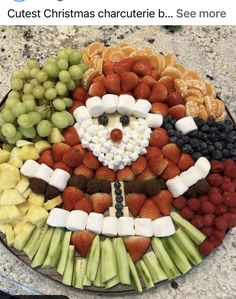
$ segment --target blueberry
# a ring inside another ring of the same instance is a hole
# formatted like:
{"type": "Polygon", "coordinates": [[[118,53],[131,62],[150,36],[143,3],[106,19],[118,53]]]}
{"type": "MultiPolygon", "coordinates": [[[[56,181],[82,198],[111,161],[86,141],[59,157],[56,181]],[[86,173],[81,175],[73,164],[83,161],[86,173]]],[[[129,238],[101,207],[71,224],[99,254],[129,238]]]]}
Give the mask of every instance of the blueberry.
{"type": "Polygon", "coordinates": [[[170,129],[167,131],[169,136],[174,136],[175,135],[175,131],[172,129],[170,129]]]}
{"type": "Polygon", "coordinates": [[[116,213],[116,217],[119,218],[123,216],[123,211],[121,210],[117,210],[116,213]]]}
{"type": "Polygon", "coordinates": [[[203,134],[202,137],[203,142],[204,141],[208,141],[208,135],[207,134],[203,134]]]}
{"type": "Polygon", "coordinates": [[[206,123],[201,129],[201,131],[206,133],[209,132],[209,128],[210,129],[208,125],[206,123]]]}
{"type": "Polygon", "coordinates": [[[222,122],[218,122],[216,125],[216,126],[218,130],[223,132],[225,129],[225,124],[222,122]]]}
{"type": "Polygon", "coordinates": [[[189,134],[190,137],[198,137],[198,130],[195,130],[191,132],[189,134]]]}
{"type": "Polygon", "coordinates": [[[228,158],[230,154],[229,150],[225,148],[222,150],[222,152],[225,158],[228,158]]]}
{"type": "Polygon", "coordinates": [[[211,155],[212,159],[218,160],[222,159],[223,155],[223,153],[219,150],[214,150],[211,155]]]}
{"type": "Polygon", "coordinates": [[[201,151],[202,155],[204,156],[208,155],[208,149],[205,149],[201,151]]]}
{"type": "Polygon", "coordinates": [[[220,141],[221,140],[225,140],[226,138],[226,134],[224,133],[220,133],[219,136],[220,141]]]}
{"type": "Polygon", "coordinates": [[[228,119],[226,119],[225,122],[225,124],[229,125],[233,125],[233,124],[232,120],[228,119]]]}
{"type": "Polygon", "coordinates": [[[220,150],[224,149],[223,148],[222,144],[220,143],[222,142],[215,142],[214,145],[215,149],[220,150]]]}
{"type": "Polygon", "coordinates": [[[201,157],[202,157],[202,154],[200,152],[196,152],[192,154],[192,158],[195,160],[196,160],[201,157]]]}
{"type": "Polygon", "coordinates": [[[236,149],[234,148],[230,150],[230,155],[234,157],[236,157],[236,149]]]}
{"type": "Polygon", "coordinates": [[[214,117],[210,117],[207,122],[208,127],[209,126],[213,126],[215,124],[215,120],[214,117]]]}
{"type": "Polygon", "coordinates": [[[227,143],[226,146],[226,148],[230,150],[234,148],[235,146],[235,145],[231,143],[227,143]]]}
{"type": "Polygon", "coordinates": [[[176,144],[180,147],[182,147],[184,143],[182,140],[183,139],[177,139],[176,144]]]}
{"type": "Polygon", "coordinates": [[[117,203],[116,202],[115,207],[117,210],[122,210],[123,208],[123,204],[121,203],[117,203]]]}
{"type": "Polygon", "coordinates": [[[181,138],[183,136],[181,132],[180,131],[176,131],[175,135],[177,138],[181,138]]]}
{"type": "Polygon", "coordinates": [[[216,134],[215,133],[211,133],[210,135],[209,133],[209,140],[214,141],[212,142],[217,141],[218,141],[218,138],[216,134]]]}
{"type": "Polygon", "coordinates": [[[190,137],[188,136],[183,136],[183,138],[182,138],[184,143],[186,143],[186,144],[190,142],[190,137]]]}
{"type": "Polygon", "coordinates": [[[201,128],[205,123],[206,122],[202,119],[198,117],[197,117],[195,118],[194,119],[194,120],[198,128],[201,128]]]}
{"type": "Polygon", "coordinates": [[[176,121],[177,120],[173,119],[169,122],[174,126],[176,122],[176,121]]]}
{"type": "Polygon", "coordinates": [[[169,114],[166,118],[167,122],[170,122],[172,120],[172,116],[170,115],[169,114]]]}
{"type": "Polygon", "coordinates": [[[116,201],[119,203],[121,203],[123,200],[123,196],[121,195],[117,195],[116,197],[116,201]]]}
{"type": "Polygon", "coordinates": [[[201,144],[201,149],[204,150],[208,148],[207,143],[205,142],[201,142],[200,146],[201,144]]]}
{"type": "Polygon", "coordinates": [[[121,184],[117,179],[114,183],[114,187],[117,188],[121,186],[121,184]]]}
{"type": "Polygon", "coordinates": [[[122,194],[122,190],[120,188],[116,188],[115,191],[116,196],[117,195],[121,195],[122,194]]]}
{"type": "Polygon", "coordinates": [[[213,152],[215,148],[214,147],[213,145],[209,145],[208,147],[208,151],[211,152],[213,152]]]}
{"type": "Polygon", "coordinates": [[[215,127],[210,127],[210,128],[209,132],[212,133],[217,133],[218,131],[219,130],[215,127]]]}
{"type": "Polygon", "coordinates": [[[129,125],[130,120],[129,116],[125,115],[123,115],[120,117],[120,121],[123,126],[125,126],[129,125]]]}
{"type": "Polygon", "coordinates": [[[108,123],[108,117],[105,115],[103,114],[99,116],[98,119],[98,123],[101,125],[106,126],[108,123]]]}
{"type": "Polygon", "coordinates": [[[187,153],[192,154],[194,152],[190,144],[184,144],[182,148],[183,151],[187,153]]]}
{"type": "Polygon", "coordinates": [[[190,141],[191,146],[195,149],[197,149],[199,145],[199,142],[197,138],[192,138],[190,141]]]}
{"type": "Polygon", "coordinates": [[[176,143],[178,139],[176,136],[172,136],[170,139],[171,144],[172,143],[176,143]]]}

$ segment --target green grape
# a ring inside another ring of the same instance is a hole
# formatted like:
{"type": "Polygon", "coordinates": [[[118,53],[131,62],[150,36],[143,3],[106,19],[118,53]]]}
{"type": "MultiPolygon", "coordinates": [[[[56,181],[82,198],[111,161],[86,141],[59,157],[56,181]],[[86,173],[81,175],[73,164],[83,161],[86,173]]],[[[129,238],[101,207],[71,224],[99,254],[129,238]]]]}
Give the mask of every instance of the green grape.
{"type": "Polygon", "coordinates": [[[71,77],[69,72],[65,70],[61,70],[63,71],[60,71],[59,76],[59,78],[62,82],[67,83],[71,80],[71,77]]]}
{"type": "Polygon", "coordinates": [[[24,69],[23,70],[23,74],[24,72],[25,79],[30,79],[31,77],[30,68],[26,68],[24,69]]]}
{"type": "Polygon", "coordinates": [[[67,60],[63,58],[62,58],[58,60],[57,65],[58,66],[60,70],[67,70],[69,66],[69,64],[67,60]]]}
{"type": "Polygon", "coordinates": [[[35,67],[33,68],[32,68],[30,72],[31,76],[31,77],[36,79],[36,76],[39,71],[40,73],[40,69],[35,67]]]}
{"type": "Polygon", "coordinates": [[[17,141],[21,139],[22,139],[22,135],[21,132],[17,131],[15,135],[13,137],[9,138],[7,138],[7,142],[10,144],[16,144],[17,141]]]}
{"type": "Polygon", "coordinates": [[[6,138],[10,137],[10,138],[14,136],[16,133],[16,129],[14,125],[10,123],[6,123],[1,127],[1,131],[4,137],[5,136],[6,138]]]}
{"type": "Polygon", "coordinates": [[[49,76],[52,77],[53,77],[57,78],[59,73],[59,69],[56,63],[47,63],[44,67],[44,71],[46,71],[49,76]]]}
{"type": "Polygon", "coordinates": [[[73,52],[70,56],[69,60],[71,65],[75,65],[79,64],[82,57],[82,52],[78,51],[74,51],[76,52],[73,52]]]}
{"type": "Polygon", "coordinates": [[[53,81],[49,81],[49,80],[45,82],[44,81],[43,86],[46,90],[50,88],[54,88],[55,87],[55,83],[53,81]]]}
{"type": "Polygon", "coordinates": [[[20,98],[21,96],[19,92],[17,91],[10,91],[8,94],[8,98],[13,97],[20,98]]]}
{"type": "Polygon", "coordinates": [[[31,99],[28,99],[23,102],[23,103],[25,107],[27,113],[28,112],[35,111],[36,108],[35,101],[31,99]]]}
{"type": "Polygon", "coordinates": [[[43,83],[48,80],[48,75],[45,71],[41,70],[38,72],[37,73],[35,77],[39,82],[43,83]]]}
{"type": "Polygon", "coordinates": [[[10,109],[6,107],[5,106],[1,113],[2,116],[5,121],[6,122],[13,123],[15,119],[15,117],[12,113],[10,109]]]}
{"type": "Polygon", "coordinates": [[[74,80],[71,79],[67,84],[67,88],[69,91],[73,91],[76,87],[76,85],[74,81],[74,80]]]}
{"type": "Polygon", "coordinates": [[[52,63],[56,64],[57,62],[57,58],[55,57],[50,57],[47,59],[47,63],[52,63]]]}
{"type": "Polygon", "coordinates": [[[33,137],[31,141],[34,143],[38,142],[39,141],[43,139],[38,135],[37,134],[34,138],[33,137]]]}
{"type": "Polygon", "coordinates": [[[71,107],[73,103],[72,99],[68,98],[64,98],[61,100],[63,100],[67,108],[71,107]]]}
{"type": "Polygon", "coordinates": [[[88,66],[84,63],[80,63],[79,65],[83,72],[85,72],[88,68],[88,66]]]}
{"type": "Polygon", "coordinates": [[[27,63],[28,68],[30,68],[31,69],[37,67],[35,68],[40,68],[40,65],[38,61],[34,60],[28,60],[27,63]]]}
{"type": "Polygon", "coordinates": [[[36,131],[34,127],[26,128],[24,128],[20,127],[20,131],[25,138],[29,138],[31,139],[35,137],[36,135],[36,131]]]}
{"type": "Polygon", "coordinates": [[[25,79],[25,75],[24,75],[23,71],[19,70],[14,70],[12,73],[12,77],[16,78],[17,79],[23,79],[24,80],[25,79]]]}
{"type": "Polygon", "coordinates": [[[43,137],[47,137],[51,132],[52,128],[52,124],[47,120],[43,120],[39,122],[37,126],[37,132],[39,136],[43,137]]]}
{"type": "Polygon", "coordinates": [[[5,123],[6,122],[3,117],[1,112],[0,114],[0,127],[2,127],[5,123]]]}
{"type": "Polygon", "coordinates": [[[47,106],[45,105],[39,105],[41,106],[37,106],[36,111],[40,114],[42,119],[46,117],[48,112],[47,106]]]}
{"type": "Polygon", "coordinates": [[[36,99],[40,99],[44,98],[45,90],[43,86],[37,86],[35,87],[34,88],[32,93],[33,95],[36,99]]]}
{"type": "Polygon", "coordinates": [[[65,83],[58,81],[55,87],[56,90],[58,95],[61,96],[65,96],[65,95],[67,91],[67,85],[65,83]]]}
{"type": "Polygon", "coordinates": [[[52,88],[50,88],[46,90],[45,94],[45,98],[50,101],[56,98],[57,94],[57,93],[56,89],[52,88]]]}
{"type": "Polygon", "coordinates": [[[65,102],[61,99],[55,99],[53,102],[53,104],[54,108],[58,111],[64,111],[66,109],[66,105],[65,102]]]}
{"type": "Polygon", "coordinates": [[[74,119],[72,115],[72,113],[71,115],[68,111],[64,111],[62,112],[64,116],[67,120],[68,121],[68,125],[71,126],[74,124],[74,119]]]}
{"type": "Polygon", "coordinates": [[[16,105],[14,105],[11,109],[12,114],[16,117],[20,117],[19,116],[26,113],[26,109],[25,105],[21,102],[17,102],[19,103],[16,103],[16,105]]]}
{"type": "Polygon", "coordinates": [[[29,113],[29,115],[33,121],[35,126],[37,124],[41,121],[42,118],[40,113],[35,111],[33,111],[29,113]]]}
{"type": "Polygon", "coordinates": [[[24,84],[24,81],[22,79],[11,77],[10,81],[11,87],[13,90],[18,91],[22,89],[24,84]]]}
{"type": "Polygon", "coordinates": [[[57,54],[57,56],[59,59],[62,58],[68,60],[69,59],[69,55],[67,53],[65,49],[60,49],[57,54]]]}
{"type": "Polygon", "coordinates": [[[74,51],[74,50],[70,48],[66,48],[65,50],[68,55],[70,56],[74,51]]]}
{"type": "Polygon", "coordinates": [[[33,95],[31,94],[24,94],[22,97],[22,101],[24,102],[28,100],[34,101],[35,99],[33,95]]]}
{"type": "Polygon", "coordinates": [[[27,128],[25,129],[29,128],[33,126],[33,121],[31,117],[29,117],[31,116],[27,114],[24,114],[20,115],[17,119],[17,121],[18,125],[22,127],[23,128],[27,128]]]}
{"type": "Polygon", "coordinates": [[[75,80],[80,80],[82,78],[83,74],[83,72],[80,66],[76,65],[74,65],[69,68],[69,72],[71,76],[72,79],[75,80]]]}
{"type": "Polygon", "coordinates": [[[66,129],[64,128],[68,127],[69,123],[68,124],[68,119],[64,117],[63,112],[57,112],[53,113],[53,114],[51,119],[54,126],[55,125],[57,128],[62,129],[66,129]]]}
{"type": "Polygon", "coordinates": [[[15,104],[19,102],[19,99],[15,97],[8,97],[5,104],[7,108],[11,109],[15,104]]]}
{"type": "Polygon", "coordinates": [[[40,85],[40,83],[35,79],[31,79],[30,81],[30,85],[31,84],[35,87],[40,85]]]}
{"type": "Polygon", "coordinates": [[[44,98],[37,101],[37,103],[38,105],[43,106],[41,105],[46,105],[47,107],[48,103],[48,100],[47,100],[44,98]]]}
{"type": "Polygon", "coordinates": [[[23,89],[24,94],[31,94],[33,90],[34,86],[33,85],[29,83],[25,83],[23,89]]]}

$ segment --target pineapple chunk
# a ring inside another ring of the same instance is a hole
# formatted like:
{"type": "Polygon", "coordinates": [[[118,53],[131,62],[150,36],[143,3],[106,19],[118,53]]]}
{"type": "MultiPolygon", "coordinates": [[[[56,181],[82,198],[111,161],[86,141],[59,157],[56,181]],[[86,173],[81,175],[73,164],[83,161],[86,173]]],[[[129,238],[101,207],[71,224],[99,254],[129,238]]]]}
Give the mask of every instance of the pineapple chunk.
{"type": "Polygon", "coordinates": [[[16,146],[18,147],[22,147],[26,145],[32,145],[33,143],[29,141],[25,140],[19,140],[16,142],[16,146]]]}
{"type": "Polygon", "coordinates": [[[20,192],[19,190],[15,189],[7,189],[9,190],[4,190],[0,198],[0,206],[5,206],[16,205],[24,203],[26,200],[20,192]]]}
{"type": "Polygon", "coordinates": [[[25,202],[17,206],[17,207],[20,211],[22,215],[25,215],[27,213],[30,206],[28,202],[25,202]]]}
{"type": "Polygon", "coordinates": [[[4,234],[5,234],[6,228],[6,224],[0,224],[0,232],[4,234]]]}
{"type": "Polygon", "coordinates": [[[19,183],[20,179],[20,173],[18,168],[8,163],[3,163],[1,164],[0,165],[0,190],[3,190],[15,188],[15,186],[19,183]]]}
{"type": "Polygon", "coordinates": [[[10,152],[6,150],[0,150],[0,163],[4,163],[8,161],[10,156],[10,152]]]}
{"type": "Polygon", "coordinates": [[[30,206],[30,207],[27,214],[26,219],[30,222],[38,227],[40,227],[46,223],[48,216],[48,212],[43,208],[35,206],[30,206]]]}
{"type": "Polygon", "coordinates": [[[21,160],[25,161],[29,159],[36,160],[39,158],[39,154],[34,145],[26,145],[22,147],[19,150],[19,151],[18,155],[21,160]]]}
{"type": "Polygon", "coordinates": [[[35,143],[35,147],[39,154],[40,154],[44,151],[51,148],[51,147],[50,143],[45,140],[41,140],[35,143]]]}
{"type": "Polygon", "coordinates": [[[16,189],[23,194],[29,186],[29,179],[27,177],[23,176],[21,176],[21,179],[19,183],[17,184],[16,189]]]}
{"type": "Polygon", "coordinates": [[[45,208],[47,210],[51,210],[62,203],[63,202],[61,196],[58,196],[50,200],[48,200],[45,204],[44,202],[43,208],[45,208]]]}
{"type": "Polygon", "coordinates": [[[13,246],[14,242],[15,236],[12,226],[13,225],[7,224],[6,227],[5,231],[7,244],[9,246],[13,246]]]}
{"type": "Polygon", "coordinates": [[[20,159],[18,155],[20,150],[19,148],[15,147],[11,152],[9,162],[10,164],[16,166],[14,167],[21,168],[23,166],[23,162],[22,159],[20,159]]]}
{"type": "Polygon", "coordinates": [[[48,135],[48,140],[51,144],[53,143],[57,143],[64,142],[65,140],[60,131],[58,128],[53,128],[49,136],[48,135]]]}
{"type": "Polygon", "coordinates": [[[2,206],[0,209],[0,224],[14,223],[12,222],[20,220],[22,219],[22,215],[19,210],[16,206],[12,205],[13,206],[2,206]]]}
{"type": "Polygon", "coordinates": [[[25,218],[24,220],[23,218],[21,221],[14,225],[14,229],[12,230],[14,230],[14,234],[17,235],[20,231],[26,222],[25,218]]]}
{"type": "Polygon", "coordinates": [[[14,242],[14,247],[18,250],[22,250],[32,234],[35,228],[36,227],[32,224],[27,222],[27,223],[24,224],[19,232],[16,236],[14,242]]]}
{"type": "Polygon", "coordinates": [[[44,195],[41,195],[31,192],[29,196],[28,201],[29,204],[37,206],[42,207],[43,204],[45,199],[44,195]]]}
{"type": "Polygon", "coordinates": [[[27,198],[28,198],[31,192],[31,189],[29,188],[27,188],[23,194],[24,197],[27,198]]]}

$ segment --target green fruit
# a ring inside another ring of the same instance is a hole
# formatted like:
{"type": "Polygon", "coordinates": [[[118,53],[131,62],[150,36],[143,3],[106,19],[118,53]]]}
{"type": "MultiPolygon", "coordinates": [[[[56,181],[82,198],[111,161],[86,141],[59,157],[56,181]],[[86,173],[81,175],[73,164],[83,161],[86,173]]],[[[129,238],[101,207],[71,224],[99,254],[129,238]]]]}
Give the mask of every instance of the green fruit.
{"type": "Polygon", "coordinates": [[[14,242],[14,248],[16,248],[18,250],[22,250],[30,238],[35,228],[36,227],[32,224],[28,222],[24,224],[20,231],[16,236],[14,242]]]}

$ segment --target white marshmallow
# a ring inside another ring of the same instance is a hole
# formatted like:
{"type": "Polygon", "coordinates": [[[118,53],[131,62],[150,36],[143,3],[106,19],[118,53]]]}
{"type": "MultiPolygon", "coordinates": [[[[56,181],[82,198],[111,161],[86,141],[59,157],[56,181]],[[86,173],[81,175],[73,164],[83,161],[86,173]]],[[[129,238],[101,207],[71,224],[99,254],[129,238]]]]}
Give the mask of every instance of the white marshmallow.
{"type": "Polygon", "coordinates": [[[103,226],[103,222],[104,218],[103,214],[93,212],[91,213],[90,213],[87,220],[87,224],[86,229],[96,234],[101,234],[103,226]]]}
{"type": "Polygon", "coordinates": [[[118,106],[117,110],[120,114],[131,115],[133,113],[133,109],[135,104],[135,100],[132,96],[128,95],[120,95],[119,98],[118,106]]]}
{"type": "Polygon", "coordinates": [[[54,227],[66,227],[66,225],[70,212],[63,209],[57,208],[55,208],[51,210],[48,217],[47,222],[48,225],[54,227]]]}
{"type": "Polygon", "coordinates": [[[70,175],[67,171],[57,168],[59,169],[54,170],[54,171],[49,181],[49,185],[51,185],[55,187],[61,191],[62,191],[66,188],[68,180],[69,180],[70,176],[70,175]]]}
{"type": "Polygon", "coordinates": [[[66,228],[71,231],[77,231],[84,230],[86,226],[88,217],[88,215],[86,212],[79,210],[74,210],[72,211],[71,211],[68,217],[66,225],[66,228]]]}
{"type": "Polygon", "coordinates": [[[178,120],[175,124],[176,129],[182,132],[183,135],[187,134],[192,131],[197,130],[198,128],[193,118],[194,117],[188,116],[183,118],[182,118],[178,120]]]}
{"type": "Polygon", "coordinates": [[[80,136],[83,131],[83,129],[81,129],[78,123],[75,123],[73,127],[76,129],[78,135],[80,136]]]}
{"type": "Polygon", "coordinates": [[[134,222],[135,228],[135,235],[146,236],[144,237],[149,237],[153,236],[152,222],[151,219],[145,218],[136,218],[134,222]]]}
{"type": "Polygon", "coordinates": [[[40,164],[33,160],[27,160],[21,168],[20,171],[23,175],[32,178],[30,177],[34,177],[35,174],[40,165],[40,164]]]}
{"type": "Polygon", "coordinates": [[[104,218],[103,225],[102,234],[106,236],[113,237],[113,236],[117,236],[118,228],[118,218],[109,216],[104,218]]]}
{"type": "Polygon", "coordinates": [[[135,104],[133,108],[133,115],[137,117],[143,117],[143,118],[147,116],[152,106],[150,102],[146,100],[140,99],[138,99],[135,104]]]}
{"type": "Polygon", "coordinates": [[[202,171],[202,178],[205,178],[208,174],[211,168],[210,162],[204,157],[199,158],[196,162],[195,165],[195,166],[199,167],[202,171]]]}
{"type": "Polygon", "coordinates": [[[118,235],[121,236],[126,236],[133,235],[135,234],[134,225],[134,219],[132,217],[128,217],[124,216],[118,219],[118,235]]]}
{"type": "Polygon", "coordinates": [[[36,178],[42,179],[43,180],[48,183],[54,171],[49,167],[45,164],[41,164],[38,168],[34,176],[36,178]]]}
{"type": "Polygon", "coordinates": [[[163,122],[163,116],[160,114],[149,113],[146,118],[147,124],[148,127],[151,128],[157,128],[161,127],[161,126],[163,122]]]}
{"type": "Polygon", "coordinates": [[[117,109],[119,98],[117,95],[111,94],[107,94],[102,97],[102,101],[104,109],[104,112],[107,113],[113,113],[117,111],[117,109]]]}
{"type": "Polygon", "coordinates": [[[153,221],[152,222],[153,233],[155,237],[165,237],[170,236],[174,234],[175,234],[175,228],[172,220],[170,216],[166,216],[157,219],[153,221]]]}
{"type": "Polygon", "coordinates": [[[181,176],[177,176],[173,178],[168,180],[167,181],[166,183],[167,187],[172,194],[175,198],[180,196],[185,193],[188,189],[188,188],[184,182],[180,177],[181,176]]]}
{"type": "Polygon", "coordinates": [[[193,166],[188,169],[188,170],[183,172],[180,174],[180,178],[183,180],[184,184],[188,187],[190,187],[195,184],[198,180],[202,179],[202,176],[201,169],[200,169],[197,167],[193,166]]]}
{"type": "Polygon", "coordinates": [[[89,112],[92,117],[97,117],[103,113],[104,113],[104,110],[103,103],[100,97],[96,96],[89,98],[86,102],[86,106],[89,112]]]}
{"type": "Polygon", "coordinates": [[[90,117],[91,119],[91,116],[88,110],[85,106],[79,106],[81,107],[76,108],[73,113],[73,115],[76,120],[79,124],[85,120],[89,119],[90,117]]]}

